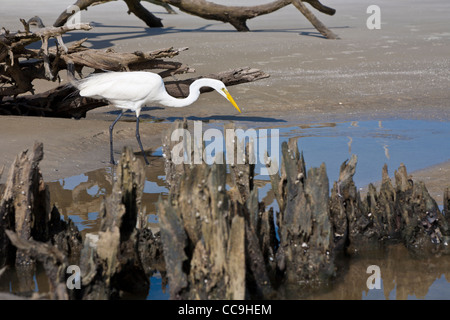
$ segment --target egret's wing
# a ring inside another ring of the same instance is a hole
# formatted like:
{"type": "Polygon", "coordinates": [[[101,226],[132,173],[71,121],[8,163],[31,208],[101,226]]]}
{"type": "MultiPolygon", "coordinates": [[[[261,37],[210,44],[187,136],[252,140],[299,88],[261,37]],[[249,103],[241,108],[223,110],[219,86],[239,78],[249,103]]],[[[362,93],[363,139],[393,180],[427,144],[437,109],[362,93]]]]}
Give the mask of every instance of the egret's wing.
{"type": "Polygon", "coordinates": [[[81,96],[106,99],[112,101],[117,100],[134,102],[150,98],[158,92],[163,84],[161,78],[155,74],[147,72],[108,72],[110,73],[105,73],[93,75],[80,81],[78,86],[81,96]]]}

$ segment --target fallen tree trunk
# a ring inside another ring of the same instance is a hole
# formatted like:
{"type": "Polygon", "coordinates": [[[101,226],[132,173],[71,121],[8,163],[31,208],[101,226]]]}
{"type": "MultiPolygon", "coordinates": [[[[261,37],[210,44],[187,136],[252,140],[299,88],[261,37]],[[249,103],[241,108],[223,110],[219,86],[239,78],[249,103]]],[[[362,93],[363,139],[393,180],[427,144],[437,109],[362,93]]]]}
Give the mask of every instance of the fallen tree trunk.
{"type": "MultiPolygon", "coordinates": [[[[187,13],[211,20],[217,20],[231,24],[237,31],[250,31],[247,25],[247,20],[276,11],[290,4],[294,4],[313,24],[316,28],[319,24],[316,17],[314,23],[311,18],[312,14],[309,10],[300,9],[299,6],[304,6],[300,0],[278,0],[267,4],[250,7],[238,6],[226,6],[203,0],[161,0],[172,5],[187,13]]],[[[318,0],[305,0],[304,2],[308,2],[312,4],[314,8],[324,13],[331,15],[335,14],[335,10],[322,5],[318,0]]],[[[321,30],[327,29],[322,23],[321,30]]],[[[328,31],[323,35],[328,38],[328,31]]]]}
{"type": "MultiPolygon", "coordinates": [[[[217,4],[206,0],[163,0],[159,1],[149,1],[156,4],[161,4],[172,5],[179,8],[181,11],[210,20],[216,20],[231,24],[237,31],[250,31],[247,25],[247,20],[263,15],[269,14],[291,4],[295,5],[319,31],[325,37],[331,39],[337,39],[337,37],[320,22],[303,4],[303,2],[309,3],[312,7],[321,12],[330,15],[334,15],[336,10],[323,5],[319,0],[277,0],[266,4],[253,6],[229,6],[217,4]]],[[[132,12],[150,27],[163,27],[160,19],[156,17],[141,5],[139,0],[124,0],[127,4],[130,12],[132,12]]],[[[101,3],[113,1],[114,0],[78,0],[74,5],[83,10],[87,9],[89,6],[101,3]]],[[[59,17],[53,26],[61,26],[69,19],[72,14],[65,11],[59,17]]],[[[166,7],[169,12],[171,10],[166,7]]]]}

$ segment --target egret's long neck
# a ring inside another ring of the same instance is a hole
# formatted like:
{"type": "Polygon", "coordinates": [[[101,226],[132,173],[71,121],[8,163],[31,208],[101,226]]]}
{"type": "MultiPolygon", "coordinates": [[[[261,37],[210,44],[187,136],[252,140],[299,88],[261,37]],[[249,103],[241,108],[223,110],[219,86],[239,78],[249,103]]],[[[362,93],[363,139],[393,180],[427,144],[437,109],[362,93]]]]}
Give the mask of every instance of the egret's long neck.
{"type": "Polygon", "coordinates": [[[196,101],[199,97],[200,93],[200,88],[204,86],[208,86],[208,82],[207,79],[198,79],[191,84],[189,88],[189,93],[188,97],[184,98],[176,98],[168,94],[166,90],[161,94],[159,101],[163,105],[171,107],[184,107],[189,105],[196,101]]]}

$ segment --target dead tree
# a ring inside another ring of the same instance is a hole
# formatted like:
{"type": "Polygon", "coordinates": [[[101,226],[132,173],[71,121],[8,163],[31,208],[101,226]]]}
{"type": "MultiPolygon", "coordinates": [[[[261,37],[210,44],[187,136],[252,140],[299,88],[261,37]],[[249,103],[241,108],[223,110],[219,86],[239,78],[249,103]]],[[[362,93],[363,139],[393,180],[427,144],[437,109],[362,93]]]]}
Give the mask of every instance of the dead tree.
{"type": "MultiPolygon", "coordinates": [[[[304,4],[304,2],[308,3],[315,9],[323,13],[330,15],[334,15],[336,11],[332,8],[325,6],[318,0],[277,0],[267,4],[254,6],[229,6],[221,5],[205,0],[162,0],[157,2],[178,7],[181,11],[210,20],[216,20],[231,24],[237,31],[250,31],[246,23],[250,19],[271,13],[291,4],[295,6],[312,24],[326,39],[337,39],[338,37],[322,23],[319,20],[304,4]]],[[[130,12],[134,13],[138,17],[144,21],[150,27],[163,27],[160,19],[156,17],[141,5],[139,0],[124,0],[127,4],[130,12]]],[[[82,10],[86,9],[91,5],[112,1],[113,0],[78,0],[74,5],[79,7],[82,10]]],[[[65,11],[60,16],[53,26],[62,26],[70,17],[73,13],[65,11]]]]}

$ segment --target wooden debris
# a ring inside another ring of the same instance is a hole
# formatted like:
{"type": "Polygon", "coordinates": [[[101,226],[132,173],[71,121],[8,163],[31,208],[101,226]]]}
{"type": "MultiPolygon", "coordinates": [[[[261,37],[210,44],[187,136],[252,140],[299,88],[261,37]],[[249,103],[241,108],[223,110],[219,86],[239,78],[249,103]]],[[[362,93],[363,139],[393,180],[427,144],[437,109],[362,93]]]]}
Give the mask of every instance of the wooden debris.
{"type": "MultiPolygon", "coordinates": [[[[307,18],[310,22],[325,38],[330,39],[339,39],[339,37],[330,30],[305,6],[303,2],[308,2],[308,1],[296,0],[292,0],[292,4],[307,18]]],[[[329,14],[334,14],[334,9],[330,9],[325,7],[318,1],[310,1],[311,4],[317,9],[321,11],[331,13],[329,14]]]]}
{"type": "MultiPolygon", "coordinates": [[[[25,31],[14,33],[6,32],[0,35],[0,99],[2,103],[0,107],[0,115],[18,115],[74,118],[78,119],[86,116],[86,112],[95,108],[107,105],[108,102],[79,96],[75,88],[65,85],[35,95],[32,82],[36,79],[45,79],[54,81],[59,71],[67,69],[69,64],[73,65],[76,72],[80,75],[85,67],[92,68],[97,72],[110,71],[122,71],[153,70],[163,77],[195,72],[195,70],[179,62],[166,60],[176,56],[188,48],[168,48],[145,52],[137,51],[130,53],[118,53],[111,49],[103,50],[89,49],[82,45],[87,39],[79,40],[68,47],[62,42],[61,33],[80,29],[89,30],[90,26],[86,24],[81,25],[56,27],[42,27],[33,32],[29,31],[31,18],[28,23],[23,20],[25,31]],[[25,46],[38,41],[42,41],[41,50],[27,49],[25,46]],[[48,38],[57,37],[59,46],[49,48],[48,38]],[[31,91],[32,95],[18,95],[31,91]]],[[[269,76],[260,70],[245,67],[209,75],[209,77],[221,80],[228,86],[260,80],[269,76]]],[[[178,81],[166,81],[166,90],[175,97],[187,97],[189,92],[189,85],[199,77],[178,81]]],[[[43,25],[39,17],[34,17],[39,26],[43,25]]]]}
{"type": "MultiPolygon", "coordinates": [[[[150,27],[162,27],[161,19],[156,17],[152,13],[147,10],[140,4],[140,0],[124,0],[128,7],[128,13],[132,13],[142,20],[150,27]]],[[[71,7],[76,7],[80,10],[87,10],[89,6],[96,5],[103,3],[110,2],[116,0],[77,0],[71,7]]],[[[55,22],[53,26],[61,26],[65,24],[68,20],[75,12],[68,10],[64,10],[60,15],[55,22]]],[[[159,2],[158,0],[153,2],[159,2]]],[[[164,5],[165,4],[159,4],[164,5]]]]}
{"type": "Polygon", "coordinates": [[[443,196],[444,201],[444,205],[443,212],[445,214],[445,218],[448,224],[450,225],[450,187],[447,187],[444,192],[444,198],[443,196]]]}
{"type": "MultiPolygon", "coordinates": [[[[335,39],[338,37],[324,26],[303,3],[308,3],[315,9],[325,14],[334,15],[336,10],[323,5],[319,0],[278,0],[265,4],[253,6],[227,6],[204,0],[163,0],[159,1],[149,0],[144,0],[159,5],[163,5],[170,14],[174,12],[169,5],[177,7],[182,11],[209,20],[216,20],[231,24],[237,31],[250,31],[247,25],[247,20],[263,15],[269,14],[291,4],[298,8],[301,13],[305,16],[322,35],[329,39],[335,39]]],[[[156,17],[139,3],[139,0],[124,0],[129,8],[129,12],[133,13],[150,27],[164,27],[160,19],[156,17]]],[[[76,6],[81,10],[86,10],[89,6],[112,1],[114,0],[79,0],[72,6],[76,6]]],[[[54,25],[61,26],[69,19],[72,14],[66,10],[59,17],[54,25]]]]}

